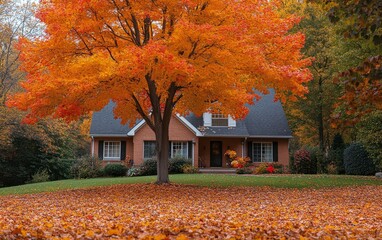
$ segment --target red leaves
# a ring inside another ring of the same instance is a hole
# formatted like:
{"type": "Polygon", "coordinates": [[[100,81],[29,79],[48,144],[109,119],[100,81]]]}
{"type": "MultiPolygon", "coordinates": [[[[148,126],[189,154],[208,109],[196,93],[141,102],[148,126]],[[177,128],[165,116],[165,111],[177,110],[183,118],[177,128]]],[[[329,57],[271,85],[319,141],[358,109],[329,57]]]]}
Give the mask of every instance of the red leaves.
{"type": "Polygon", "coordinates": [[[0,197],[0,237],[7,239],[39,238],[82,239],[128,238],[149,239],[190,239],[219,238],[253,239],[258,237],[295,239],[302,238],[318,238],[322,239],[337,238],[381,238],[382,206],[379,200],[382,188],[378,186],[341,188],[314,190],[305,190],[258,188],[237,188],[217,189],[171,185],[167,186],[149,185],[128,185],[29,195],[0,197]]]}

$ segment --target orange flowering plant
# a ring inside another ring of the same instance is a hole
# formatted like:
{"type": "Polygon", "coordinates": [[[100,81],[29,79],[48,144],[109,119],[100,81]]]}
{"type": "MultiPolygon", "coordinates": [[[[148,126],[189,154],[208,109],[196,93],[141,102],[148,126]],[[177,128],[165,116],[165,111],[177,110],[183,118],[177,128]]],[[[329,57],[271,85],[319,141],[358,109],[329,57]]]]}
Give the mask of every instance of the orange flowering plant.
{"type": "Polygon", "coordinates": [[[248,157],[238,157],[233,161],[231,162],[231,166],[235,168],[240,168],[238,169],[248,167],[250,160],[250,158],[248,157]]]}
{"type": "Polygon", "coordinates": [[[234,160],[237,156],[237,155],[236,151],[228,149],[225,153],[224,155],[228,157],[229,159],[234,160]]]}
{"type": "Polygon", "coordinates": [[[237,158],[237,152],[233,150],[228,149],[224,154],[227,158],[227,160],[226,164],[228,167],[232,166],[232,162],[237,158]]]}

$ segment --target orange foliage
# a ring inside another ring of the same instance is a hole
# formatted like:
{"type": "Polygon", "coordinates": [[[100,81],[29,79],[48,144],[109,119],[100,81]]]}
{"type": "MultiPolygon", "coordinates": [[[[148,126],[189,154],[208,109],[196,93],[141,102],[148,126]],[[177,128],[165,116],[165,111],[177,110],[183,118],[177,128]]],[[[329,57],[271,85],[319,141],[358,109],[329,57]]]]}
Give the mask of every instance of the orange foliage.
{"type": "Polygon", "coordinates": [[[292,15],[283,19],[277,11],[277,1],[257,0],[240,1],[234,0],[210,0],[205,2],[197,0],[184,0],[126,1],[118,0],[102,1],[80,0],[42,0],[37,16],[46,24],[45,37],[32,41],[21,39],[17,46],[21,51],[22,69],[27,72],[27,79],[22,85],[26,91],[13,97],[8,104],[30,112],[27,122],[32,122],[39,118],[51,115],[71,120],[91,111],[99,110],[108,103],[110,99],[116,102],[115,115],[124,122],[149,115],[149,111],[169,107],[176,112],[184,115],[191,111],[200,116],[206,109],[228,113],[237,118],[243,118],[247,112],[244,103],[251,103],[256,96],[254,89],[264,92],[269,88],[275,88],[278,98],[286,100],[287,96],[304,94],[306,89],[302,84],[312,77],[306,66],[310,64],[310,59],[303,59],[300,50],[304,43],[304,35],[299,33],[293,34],[288,31],[300,20],[292,15]]]}
{"type": "Polygon", "coordinates": [[[146,185],[126,185],[28,195],[0,197],[0,239],[172,239],[304,239],[381,239],[382,206],[380,200],[381,186],[376,186],[303,190],[259,188],[239,188],[219,189],[185,186],[160,186],[150,184],[146,185]]]}

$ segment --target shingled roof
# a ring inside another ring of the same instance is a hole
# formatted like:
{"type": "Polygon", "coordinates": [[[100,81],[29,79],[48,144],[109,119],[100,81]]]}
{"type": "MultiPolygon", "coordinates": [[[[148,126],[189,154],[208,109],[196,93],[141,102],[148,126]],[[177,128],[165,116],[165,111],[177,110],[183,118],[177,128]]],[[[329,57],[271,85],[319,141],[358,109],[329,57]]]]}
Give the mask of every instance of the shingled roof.
{"type": "MultiPolygon", "coordinates": [[[[252,105],[248,105],[249,113],[245,119],[236,121],[236,127],[203,127],[203,117],[198,117],[193,114],[184,117],[188,122],[201,132],[204,137],[213,137],[211,136],[222,137],[275,137],[290,138],[292,134],[287,121],[284,111],[280,102],[278,101],[274,102],[274,92],[272,91],[267,95],[263,95],[261,99],[252,105]]],[[[114,103],[112,101],[100,111],[93,114],[92,122],[90,130],[90,136],[127,136],[127,134],[131,129],[128,124],[126,125],[122,125],[119,119],[114,119],[113,113],[114,103]]],[[[141,121],[137,121],[135,127],[139,122],[141,121]]]]}

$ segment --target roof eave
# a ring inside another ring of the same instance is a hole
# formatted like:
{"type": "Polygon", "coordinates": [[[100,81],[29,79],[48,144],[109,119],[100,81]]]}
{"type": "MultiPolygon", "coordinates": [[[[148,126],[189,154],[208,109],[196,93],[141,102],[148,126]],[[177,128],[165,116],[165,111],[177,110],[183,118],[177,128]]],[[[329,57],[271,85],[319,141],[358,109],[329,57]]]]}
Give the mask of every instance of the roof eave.
{"type": "Polygon", "coordinates": [[[93,137],[130,137],[126,134],[94,134],[90,133],[90,136],[93,137]]]}

